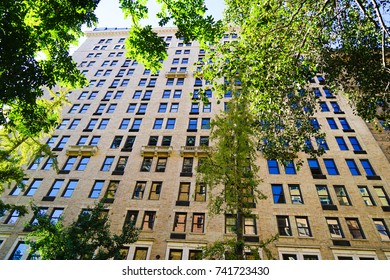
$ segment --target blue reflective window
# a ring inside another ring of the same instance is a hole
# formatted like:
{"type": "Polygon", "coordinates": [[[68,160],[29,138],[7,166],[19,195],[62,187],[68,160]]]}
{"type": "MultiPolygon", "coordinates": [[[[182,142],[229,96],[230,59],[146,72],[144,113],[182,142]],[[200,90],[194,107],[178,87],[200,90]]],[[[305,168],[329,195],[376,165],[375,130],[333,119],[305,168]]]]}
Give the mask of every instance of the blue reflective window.
{"type": "Polygon", "coordinates": [[[343,137],[335,137],[336,141],[337,142],[340,149],[341,150],[349,150],[347,145],[343,137]]]}
{"type": "Polygon", "coordinates": [[[272,190],[274,202],[275,204],[286,203],[285,197],[283,189],[283,186],[280,184],[273,184],[272,186],[272,190]]]}
{"type": "Polygon", "coordinates": [[[289,162],[285,163],[285,166],[284,164],[286,174],[296,174],[295,166],[293,161],[287,161],[289,162]]]}
{"type": "Polygon", "coordinates": [[[339,175],[339,173],[335,163],[333,159],[324,159],[324,163],[328,172],[329,175],[339,175]]]}
{"type": "Polygon", "coordinates": [[[360,172],[357,165],[353,159],[346,159],[346,162],[348,167],[350,171],[353,176],[358,176],[362,174],[360,172]]]}
{"type": "Polygon", "coordinates": [[[376,174],[373,168],[368,159],[360,159],[360,161],[365,171],[367,176],[375,176],[376,174]]]}
{"type": "Polygon", "coordinates": [[[270,160],[267,160],[268,164],[268,169],[270,174],[280,174],[279,168],[278,165],[277,160],[272,159],[268,159],[270,160]]]}
{"type": "Polygon", "coordinates": [[[348,137],[350,142],[353,147],[354,150],[357,151],[361,151],[362,149],[362,148],[356,137],[348,137]]]}

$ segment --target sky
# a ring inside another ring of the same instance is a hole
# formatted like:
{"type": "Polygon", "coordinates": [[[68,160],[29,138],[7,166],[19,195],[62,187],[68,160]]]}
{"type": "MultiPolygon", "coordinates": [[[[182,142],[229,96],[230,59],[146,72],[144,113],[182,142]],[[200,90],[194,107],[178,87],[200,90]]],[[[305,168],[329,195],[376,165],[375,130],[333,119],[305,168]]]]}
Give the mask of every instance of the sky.
{"type": "MultiPolygon", "coordinates": [[[[125,20],[122,12],[119,7],[119,0],[101,0],[96,10],[96,14],[99,20],[97,27],[130,27],[130,19],[125,20]]],[[[224,6],[224,0],[205,0],[206,4],[208,8],[207,14],[213,15],[215,19],[221,19],[224,6]]],[[[149,0],[148,3],[149,13],[150,17],[142,24],[150,24],[154,27],[158,27],[158,21],[154,15],[159,11],[159,5],[153,0],[149,0]]],[[[91,30],[91,28],[84,28],[83,31],[91,30]]]]}

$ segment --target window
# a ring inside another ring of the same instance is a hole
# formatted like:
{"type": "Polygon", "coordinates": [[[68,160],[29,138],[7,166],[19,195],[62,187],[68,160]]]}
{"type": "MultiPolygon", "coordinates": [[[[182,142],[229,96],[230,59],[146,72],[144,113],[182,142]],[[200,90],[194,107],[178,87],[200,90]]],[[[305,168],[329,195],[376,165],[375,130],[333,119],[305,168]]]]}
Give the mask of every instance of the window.
{"type": "Polygon", "coordinates": [[[201,125],[201,129],[210,129],[210,118],[202,118],[201,125]]]}
{"type": "Polygon", "coordinates": [[[98,129],[103,130],[107,127],[109,120],[110,119],[102,119],[98,127],[98,129]]]}
{"type": "Polygon", "coordinates": [[[333,109],[334,113],[342,113],[341,109],[339,105],[336,101],[331,101],[333,102],[330,102],[333,109]]]}
{"type": "Polygon", "coordinates": [[[348,167],[350,171],[352,176],[357,176],[361,175],[361,174],[354,159],[346,159],[346,162],[348,167]]]}
{"type": "Polygon", "coordinates": [[[169,129],[174,129],[176,119],[174,118],[168,118],[166,125],[166,127],[164,128],[169,129]]]}
{"type": "Polygon", "coordinates": [[[200,146],[209,146],[209,136],[200,136],[200,146]]]}
{"type": "Polygon", "coordinates": [[[80,110],[79,113],[82,113],[80,114],[85,113],[86,113],[90,106],[90,104],[84,104],[80,110]]]}
{"type": "Polygon", "coordinates": [[[56,224],[57,224],[64,210],[65,209],[59,208],[55,208],[52,213],[50,217],[50,222],[55,225],[56,224]]]}
{"type": "Polygon", "coordinates": [[[178,201],[189,201],[190,185],[190,183],[185,182],[181,182],[179,186],[178,201]]]}
{"type": "Polygon", "coordinates": [[[106,112],[107,113],[113,113],[115,111],[117,104],[110,104],[106,112]]]}
{"type": "Polygon", "coordinates": [[[188,64],[189,59],[187,58],[182,58],[182,60],[181,64],[188,64]]]}
{"type": "Polygon", "coordinates": [[[322,172],[317,159],[308,159],[308,162],[310,170],[313,176],[314,175],[322,175],[322,172]]]}
{"type": "MultiPolygon", "coordinates": [[[[172,64],[179,64],[179,58],[175,58],[172,60],[172,64]]],[[[181,51],[180,52],[181,54],[181,51]]]]}
{"type": "Polygon", "coordinates": [[[55,142],[58,138],[58,136],[53,136],[50,138],[49,139],[46,144],[51,148],[53,147],[55,142]]]}
{"type": "Polygon", "coordinates": [[[365,171],[367,176],[376,176],[376,174],[373,168],[368,159],[360,159],[360,161],[365,171]]]}
{"type": "Polygon", "coordinates": [[[384,219],[373,219],[373,221],[378,232],[380,236],[382,241],[386,241],[390,240],[390,236],[389,231],[385,223],[384,219]]]}
{"type": "Polygon", "coordinates": [[[172,86],[174,83],[174,78],[168,78],[166,82],[167,87],[168,86],[172,86]]]}
{"type": "Polygon", "coordinates": [[[296,221],[298,233],[299,236],[309,237],[312,236],[309,224],[308,218],[306,217],[295,217],[296,221]]]}
{"type": "Polygon", "coordinates": [[[290,184],[288,185],[291,198],[292,204],[303,204],[303,201],[300,189],[300,186],[297,184],[290,184]]]}
{"type": "Polygon", "coordinates": [[[326,103],[327,102],[321,102],[319,103],[320,105],[322,113],[323,112],[329,112],[329,109],[326,103]]]}
{"type": "Polygon", "coordinates": [[[325,139],[323,138],[316,138],[316,142],[318,146],[318,149],[321,150],[329,150],[328,144],[327,143],[325,139]]]}
{"type": "Polygon", "coordinates": [[[197,183],[196,186],[195,192],[195,196],[194,200],[199,202],[203,202],[206,201],[206,184],[204,183],[197,183]]]}
{"type": "Polygon", "coordinates": [[[338,129],[338,127],[334,119],[332,118],[327,118],[327,120],[329,127],[333,130],[338,129]]]}
{"type": "Polygon", "coordinates": [[[49,197],[54,197],[58,194],[59,190],[64,182],[64,180],[62,179],[58,179],[56,180],[55,180],[52,186],[47,195],[49,197]]]}
{"type": "Polygon", "coordinates": [[[351,128],[349,124],[345,118],[339,118],[340,123],[344,131],[345,130],[351,130],[351,128]]]}
{"type": "Polygon", "coordinates": [[[334,186],[335,191],[338,201],[340,205],[351,205],[351,203],[345,188],[345,186],[334,186]]]}
{"type": "Polygon", "coordinates": [[[178,112],[179,104],[180,103],[172,103],[170,108],[170,112],[178,112]]]}
{"type": "Polygon", "coordinates": [[[203,213],[195,213],[193,214],[192,225],[191,232],[196,233],[202,233],[204,232],[205,214],[203,213]]]}
{"type": "Polygon", "coordinates": [[[143,219],[142,230],[153,230],[154,225],[156,216],[156,212],[154,211],[145,211],[144,217],[143,219]]]}
{"type": "Polygon", "coordinates": [[[156,118],[153,126],[153,129],[160,129],[162,128],[163,120],[162,118],[156,118]]]}
{"type": "Polygon", "coordinates": [[[161,146],[170,146],[171,144],[172,136],[163,136],[161,144],[161,146]]]}
{"type": "Polygon", "coordinates": [[[176,84],[177,85],[184,85],[184,78],[178,78],[176,84]]]}
{"type": "Polygon", "coordinates": [[[249,235],[256,235],[257,233],[256,219],[255,216],[246,216],[248,217],[244,217],[244,234],[249,235]]]}
{"type": "Polygon", "coordinates": [[[69,181],[63,193],[62,192],[62,197],[69,198],[71,197],[73,193],[77,186],[78,182],[78,180],[69,180],[69,181]]]}
{"type": "Polygon", "coordinates": [[[164,90],[163,93],[162,98],[170,98],[171,90],[164,90]]]}
{"type": "Polygon", "coordinates": [[[138,131],[142,122],[142,119],[134,119],[131,129],[133,131],[138,131]]]}
{"type": "Polygon", "coordinates": [[[129,69],[126,75],[128,76],[132,76],[134,73],[135,69],[129,69]]]}
{"type": "Polygon", "coordinates": [[[295,165],[294,167],[294,163],[293,161],[289,161],[285,163],[284,166],[286,174],[296,174],[295,165]]]}
{"type": "Polygon", "coordinates": [[[225,214],[225,233],[228,234],[236,233],[236,216],[231,214],[225,214]]]}
{"type": "Polygon", "coordinates": [[[84,91],[79,95],[78,100],[82,100],[85,99],[88,93],[88,91],[84,91]]]}
{"type": "Polygon", "coordinates": [[[119,129],[127,129],[128,126],[130,122],[130,119],[123,119],[119,127],[119,129]]]}
{"type": "Polygon", "coordinates": [[[136,103],[133,103],[129,104],[129,105],[127,109],[127,113],[134,113],[137,105],[136,103]]]}
{"type": "Polygon", "coordinates": [[[324,163],[326,168],[329,175],[339,175],[339,173],[335,163],[333,159],[324,159],[324,163]]]}
{"type": "Polygon", "coordinates": [[[69,114],[73,113],[77,113],[76,112],[80,106],[80,104],[74,104],[68,112],[69,114]]]}
{"type": "Polygon", "coordinates": [[[88,137],[89,136],[80,136],[79,141],[78,139],[77,145],[80,146],[86,145],[86,144],[88,137]]]}
{"type": "Polygon", "coordinates": [[[27,254],[27,250],[29,247],[25,242],[21,241],[20,240],[9,258],[9,260],[20,260],[25,259],[27,254]]]}
{"type": "Polygon", "coordinates": [[[348,138],[352,146],[354,151],[362,151],[362,147],[361,147],[359,142],[358,141],[356,137],[353,137],[352,136],[348,137],[348,138]]]}
{"type": "Polygon", "coordinates": [[[198,120],[195,118],[196,119],[192,118],[190,120],[189,118],[188,130],[195,131],[197,130],[197,124],[198,120]]]}
{"type": "Polygon", "coordinates": [[[70,136],[63,136],[57,145],[55,149],[63,149],[70,138],[70,136]]]}
{"type": "Polygon", "coordinates": [[[316,185],[317,193],[318,194],[321,205],[333,205],[331,198],[328,191],[327,186],[323,185],[316,185]]]}
{"type": "Polygon", "coordinates": [[[112,72],[112,71],[113,70],[109,69],[105,71],[104,76],[110,76],[112,72]]]}
{"type": "Polygon", "coordinates": [[[193,158],[191,158],[187,157],[183,159],[182,173],[188,174],[192,174],[193,162],[193,158]]]}
{"type": "Polygon", "coordinates": [[[284,194],[283,185],[279,184],[272,184],[271,187],[272,185],[273,200],[275,204],[287,203],[286,202],[285,196],[284,194]]]}
{"type": "Polygon", "coordinates": [[[151,169],[152,162],[153,158],[151,157],[145,157],[143,160],[141,167],[141,170],[139,171],[145,172],[149,172],[151,169]]]}
{"type": "Polygon", "coordinates": [[[159,200],[162,188],[162,182],[152,182],[152,183],[149,196],[149,200],[159,200]]]}
{"type": "Polygon", "coordinates": [[[185,232],[186,228],[186,225],[187,213],[175,213],[174,223],[173,230],[175,232],[185,232]]]}
{"type": "Polygon", "coordinates": [[[136,184],[135,188],[134,189],[133,197],[131,198],[136,199],[142,199],[143,197],[146,185],[146,182],[141,182],[137,181],[136,184]]]}
{"type": "Polygon", "coordinates": [[[99,80],[99,81],[96,86],[97,87],[102,87],[104,84],[106,80],[99,80]]]}
{"type": "Polygon", "coordinates": [[[143,103],[141,104],[140,104],[137,114],[145,114],[147,107],[148,104],[144,103],[143,103]]]}
{"type": "Polygon", "coordinates": [[[89,145],[93,146],[97,146],[101,137],[99,136],[93,136],[89,144],[89,145]]]}
{"type": "Polygon", "coordinates": [[[110,87],[117,87],[119,85],[119,81],[121,80],[118,79],[114,79],[110,87]]]}
{"type": "Polygon", "coordinates": [[[65,128],[69,122],[71,120],[67,119],[63,119],[61,123],[56,129],[61,130],[65,128]]]}
{"type": "Polygon", "coordinates": [[[118,61],[117,60],[113,60],[110,65],[111,66],[113,66],[117,65],[118,61]]]}
{"type": "Polygon", "coordinates": [[[148,146],[156,146],[158,142],[158,138],[160,137],[157,136],[151,136],[149,137],[148,146]]]}
{"type": "Polygon", "coordinates": [[[203,112],[206,113],[212,112],[211,111],[211,103],[205,104],[204,102],[203,107],[203,112]]]}
{"type": "Polygon", "coordinates": [[[147,91],[146,90],[142,99],[143,100],[150,100],[152,93],[152,91],[148,90],[147,91]]]}
{"type": "Polygon", "coordinates": [[[50,170],[53,164],[54,164],[54,160],[53,158],[49,158],[46,162],[42,169],[45,170],[50,170]]]}
{"type": "Polygon", "coordinates": [[[15,210],[13,210],[9,215],[5,221],[4,224],[13,225],[16,223],[19,217],[19,211],[15,210]]]}
{"type": "Polygon", "coordinates": [[[373,206],[375,205],[370,193],[367,187],[368,186],[358,186],[358,188],[363,200],[367,206],[373,206]]]}
{"type": "Polygon", "coordinates": [[[115,195],[119,185],[119,181],[110,181],[107,189],[105,195],[105,203],[112,203],[115,197],[115,195]]]}
{"type": "Polygon", "coordinates": [[[126,215],[125,222],[127,224],[132,224],[134,227],[137,221],[138,215],[138,211],[136,211],[128,210],[126,215]]]}
{"type": "Polygon", "coordinates": [[[202,86],[202,80],[198,78],[197,79],[196,77],[194,86],[202,86]]]}
{"type": "Polygon", "coordinates": [[[385,191],[383,187],[381,186],[375,186],[374,189],[379,199],[382,206],[389,206],[390,203],[389,200],[388,196],[385,191]]]}
{"type": "Polygon", "coordinates": [[[131,151],[132,148],[134,144],[135,140],[136,137],[134,136],[128,136],[123,147],[123,150],[126,151],[131,151]]]}
{"type": "Polygon", "coordinates": [[[146,78],[142,78],[142,80],[141,78],[138,84],[138,86],[145,86],[146,84],[147,79],[146,78]]]}
{"type": "Polygon", "coordinates": [[[101,168],[101,171],[109,171],[112,165],[114,160],[114,156],[106,156],[106,157],[101,168]]]}
{"type": "Polygon", "coordinates": [[[100,194],[100,192],[101,192],[104,185],[104,181],[98,180],[94,182],[94,184],[90,194],[89,197],[90,198],[98,198],[100,194]]]}
{"type": "Polygon", "coordinates": [[[72,156],[68,158],[62,170],[67,171],[71,170],[73,165],[75,162],[77,158],[76,156],[72,156]]]}
{"type": "Polygon", "coordinates": [[[167,109],[167,103],[160,103],[158,111],[160,113],[165,113],[167,109]]]}
{"type": "Polygon", "coordinates": [[[181,260],[183,257],[183,250],[179,249],[170,249],[169,251],[169,255],[168,260],[181,260]]]}
{"type": "Polygon", "coordinates": [[[337,143],[341,151],[342,150],[349,150],[347,145],[343,137],[335,137],[337,143]]]}
{"type": "Polygon", "coordinates": [[[94,92],[91,92],[90,96],[87,98],[90,100],[94,100],[96,97],[98,93],[97,91],[92,91],[94,92]]]}
{"type": "Polygon", "coordinates": [[[139,99],[141,95],[142,91],[138,90],[136,91],[135,91],[133,95],[133,99],[139,99]]]}
{"type": "MultiPolygon", "coordinates": [[[[120,172],[120,174],[123,174],[125,168],[127,163],[128,157],[126,156],[120,156],[119,158],[116,166],[114,172],[120,172]]],[[[119,175],[119,173],[115,174],[118,175],[119,175]]]]}
{"type": "Polygon", "coordinates": [[[326,220],[331,237],[332,238],[344,238],[344,235],[338,219],[339,218],[326,218],[326,220]]]}
{"type": "Polygon", "coordinates": [[[120,145],[122,141],[123,137],[124,136],[115,136],[113,141],[110,147],[111,149],[115,149],[119,148],[120,145]]]}
{"type": "Polygon", "coordinates": [[[157,161],[156,168],[156,172],[165,172],[166,167],[167,163],[167,158],[158,158],[157,161]]]}
{"type": "Polygon", "coordinates": [[[346,222],[349,230],[351,234],[354,239],[365,239],[365,237],[360,225],[359,221],[355,218],[346,218],[346,222]]]}
{"type": "Polygon", "coordinates": [[[192,103],[191,108],[190,114],[195,114],[199,113],[199,103],[192,103]]]}
{"type": "Polygon", "coordinates": [[[114,97],[115,100],[117,100],[121,98],[123,94],[123,91],[117,91],[114,97]]]}
{"type": "MultiPolygon", "coordinates": [[[[149,80],[148,87],[154,87],[156,84],[156,78],[152,78],[149,80]]],[[[145,71],[147,71],[146,69],[145,71]]],[[[150,73],[150,70],[149,71],[150,73]]]]}
{"type": "Polygon", "coordinates": [[[182,92],[182,90],[175,90],[173,96],[173,98],[181,98],[182,92]]]}
{"type": "Polygon", "coordinates": [[[42,161],[44,157],[42,156],[38,156],[40,157],[37,157],[29,167],[28,169],[31,170],[35,170],[37,169],[39,165],[42,161]]]}
{"type": "Polygon", "coordinates": [[[277,160],[272,159],[268,159],[270,160],[267,160],[268,168],[270,174],[280,174],[279,168],[278,165],[277,160]]]}
{"type": "Polygon", "coordinates": [[[278,231],[280,236],[292,236],[291,227],[288,216],[276,216],[277,221],[278,231]]]}
{"type": "Polygon", "coordinates": [[[318,120],[315,118],[311,118],[310,121],[314,129],[316,129],[316,130],[320,129],[320,126],[318,120]]]}
{"type": "Polygon", "coordinates": [[[34,179],[30,186],[27,190],[25,194],[25,196],[33,196],[39,187],[43,180],[44,179],[34,179]]]}
{"type": "Polygon", "coordinates": [[[91,119],[86,128],[88,130],[93,130],[93,129],[95,126],[98,120],[99,119],[91,119]]]}
{"type": "MultiPolygon", "coordinates": [[[[28,180],[29,179],[23,179],[19,184],[14,187],[10,194],[12,196],[18,196],[24,188],[28,180]]],[[[0,216],[1,218],[1,214],[0,216]]]]}
{"type": "Polygon", "coordinates": [[[102,114],[105,108],[106,104],[100,104],[97,109],[95,113],[96,114],[102,114]]]}
{"type": "MultiPolygon", "coordinates": [[[[134,255],[133,260],[146,260],[148,255],[148,248],[142,247],[137,247],[136,246],[134,255]]],[[[126,254],[126,258],[123,259],[127,259],[127,255],[126,254]]]]}

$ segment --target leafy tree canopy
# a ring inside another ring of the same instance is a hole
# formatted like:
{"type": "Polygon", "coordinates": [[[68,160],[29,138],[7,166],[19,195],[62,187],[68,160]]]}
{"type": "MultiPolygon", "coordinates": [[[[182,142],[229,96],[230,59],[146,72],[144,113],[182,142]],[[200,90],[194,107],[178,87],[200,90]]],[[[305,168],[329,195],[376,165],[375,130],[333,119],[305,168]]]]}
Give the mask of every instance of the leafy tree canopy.
{"type": "Polygon", "coordinates": [[[96,259],[122,259],[121,250],[125,244],[129,244],[134,242],[138,239],[139,230],[134,228],[131,223],[125,224],[120,235],[110,233],[110,225],[108,221],[108,216],[103,203],[99,202],[93,208],[89,208],[82,212],[74,222],[66,227],[61,219],[56,223],[53,223],[48,216],[43,214],[37,206],[32,207],[36,220],[33,226],[29,225],[31,231],[27,238],[27,242],[30,246],[30,256],[34,255],[38,253],[41,258],[47,260],[72,260],[81,259],[85,260],[96,259]]]}

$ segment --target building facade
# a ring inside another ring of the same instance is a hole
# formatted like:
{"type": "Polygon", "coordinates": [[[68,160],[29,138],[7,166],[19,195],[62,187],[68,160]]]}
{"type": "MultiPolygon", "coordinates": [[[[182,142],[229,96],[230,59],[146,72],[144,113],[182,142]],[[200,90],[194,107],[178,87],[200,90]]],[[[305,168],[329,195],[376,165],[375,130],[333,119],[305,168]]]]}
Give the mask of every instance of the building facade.
{"type": "MultiPolygon", "coordinates": [[[[205,53],[196,42],[186,44],[175,36],[175,29],[155,29],[166,42],[169,55],[158,75],[154,75],[135,61],[125,57],[124,43],[128,29],[99,28],[86,33],[87,39],[72,56],[90,82],[89,87],[73,91],[69,96],[71,104],[63,110],[61,123],[47,142],[57,154],[60,171],[56,172],[47,158],[40,158],[26,168],[25,190],[16,186],[3,192],[2,199],[10,203],[25,204],[32,200],[55,221],[62,215],[65,223],[73,221],[81,211],[104,196],[113,233],[120,231],[124,223],[132,221],[141,229],[139,240],[123,249],[125,259],[196,259],[201,247],[224,238],[233,237],[234,218],[228,215],[209,216],[207,206],[207,186],[196,182],[195,168],[205,153],[202,145],[209,145],[210,120],[222,110],[231,97],[228,93],[219,103],[211,91],[207,93],[211,101],[209,105],[197,102],[197,91],[205,82],[194,77],[195,63],[204,58],[205,53]]],[[[245,219],[245,240],[252,245],[279,233],[280,238],[269,246],[276,259],[390,259],[390,163],[365,122],[355,115],[345,99],[330,92],[321,76],[316,76],[311,85],[319,99],[321,110],[312,122],[326,132],[326,139],[313,139],[311,145],[321,145],[327,152],[322,158],[312,159],[301,153],[304,164],[298,173],[294,165],[284,166],[275,161],[262,158],[260,152],[258,159],[262,181],[258,188],[269,197],[257,203],[252,210],[255,216],[245,219]]],[[[0,259],[26,259],[28,250],[24,240],[26,234],[25,225],[33,220],[32,213],[20,218],[16,211],[4,215],[0,220],[0,259]]],[[[235,35],[228,35],[222,40],[232,40],[235,35]]]]}

